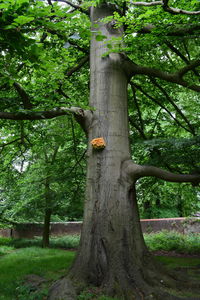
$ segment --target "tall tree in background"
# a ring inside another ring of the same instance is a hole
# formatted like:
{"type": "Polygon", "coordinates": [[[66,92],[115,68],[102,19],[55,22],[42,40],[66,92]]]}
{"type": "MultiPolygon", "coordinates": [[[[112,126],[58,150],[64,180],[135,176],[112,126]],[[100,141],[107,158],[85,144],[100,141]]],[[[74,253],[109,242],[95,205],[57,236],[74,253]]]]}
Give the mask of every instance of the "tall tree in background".
{"type": "MultiPolygon", "coordinates": [[[[127,91],[129,82],[133,90],[137,90],[147,95],[147,92],[143,89],[141,76],[147,76],[149,81],[174,105],[171,89],[177,94],[182,87],[192,91],[194,98],[200,90],[197,79],[200,65],[196,49],[199,27],[197,21],[199,1],[178,1],[179,8],[175,8],[167,1],[140,2],[128,1],[89,1],[85,4],[78,1],[61,0],[67,5],[69,16],[76,11],[82,22],[82,28],[88,24],[88,15],[91,22],[90,71],[90,92],[89,109],[82,107],[61,107],[62,101],[53,99],[51,92],[42,103],[37,94],[32,102],[25,91],[16,83],[10,82],[20,96],[24,106],[23,110],[16,112],[16,108],[10,111],[7,106],[5,111],[0,113],[0,118],[16,120],[42,120],[72,113],[82,127],[88,138],[88,159],[85,210],[80,249],[68,276],[76,286],[98,286],[107,293],[125,299],[181,299],[181,296],[175,296],[170,293],[170,288],[178,285],[176,279],[157,266],[145,245],[140,226],[135,188],[136,183],[141,177],[151,176],[173,182],[191,182],[196,185],[200,180],[200,175],[181,175],[150,166],[136,164],[131,158],[129,138],[127,91]],[[177,47],[173,37],[182,38],[183,45],[177,47]],[[60,106],[47,111],[48,102],[51,109],[56,102],[60,106]],[[174,52],[181,60],[177,62],[174,58],[174,52]],[[36,111],[37,107],[44,107],[44,111],[36,111]],[[181,46],[185,49],[183,55],[181,46]],[[178,84],[178,88],[172,87],[178,84]]],[[[36,55],[46,42],[56,43],[59,37],[64,35],[62,25],[75,31],[70,33],[65,47],[73,46],[86,54],[76,66],[67,72],[68,77],[83,66],[88,59],[87,42],[78,40],[89,36],[88,30],[81,30],[73,25],[77,15],[62,23],[65,14],[50,0],[47,7],[37,3],[34,11],[34,1],[30,7],[26,2],[25,16],[20,15],[14,19],[4,16],[4,33],[11,41],[5,48],[16,51],[27,60],[27,53],[36,55]],[[11,31],[14,30],[22,42],[22,48],[15,49],[12,40],[11,31]],[[40,43],[34,44],[30,29],[39,31],[40,43]],[[49,33],[55,35],[53,40],[49,33]]],[[[64,278],[53,286],[48,299],[69,299],[73,294],[72,289],[64,278]]],[[[70,87],[62,84],[54,85],[54,91],[63,95],[67,103],[65,89],[70,95],[70,87]]],[[[135,101],[139,117],[140,125],[138,129],[144,136],[145,134],[139,107],[135,101]]],[[[187,128],[197,136],[197,131],[186,118],[187,128]]],[[[65,77],[61,71],[62,65],[55,81],[65,77]]],[[[36,86],[41,97],[42,89],[39,91],[39,83],[35,78],[36,86]]],[[[35,74],[39,71],[33,71],[32,80],[35,74]]],[[[75,92],[72,99],[78,96],[75,92]]],[[[27,83],[27,89],[32,89],[27,83]]],[[[183,117],[184,113],[179,109],[183,117]]],[[[172,114],[175,119],[180,121],[172,114]]]]}
{"type": "Polygon", "coordinates": [[[21,144],[22,138],[16,128],[11,129],[2,128],[1,135],[5,141],[1,142],[1,155],[2,159],[1,166],[1,177],[0,184],[1,188],[0,207],[0,221],[16,225],[21,222],[40,222],[44,221],[43,240],[43,246],[48,246],[49,242],[49,234],[51,215],[53,221],[61,221],[74,220],[82,218],[84,181],[85,174],[84,169],[85,164],[84,162],[85,146],[80,137],[78,126],[67,126],[73,124],[71,119],[63,117],[48,121],[29,123],[29,130],[24,122],[24,144],[21,144]],[[20,135],[19,139],[14,139],[11,133],[20,135]],[[80,158],[76,152],[81,153],[80,158]],[[79,146],[74,144],[79,142],[79,146]]]}

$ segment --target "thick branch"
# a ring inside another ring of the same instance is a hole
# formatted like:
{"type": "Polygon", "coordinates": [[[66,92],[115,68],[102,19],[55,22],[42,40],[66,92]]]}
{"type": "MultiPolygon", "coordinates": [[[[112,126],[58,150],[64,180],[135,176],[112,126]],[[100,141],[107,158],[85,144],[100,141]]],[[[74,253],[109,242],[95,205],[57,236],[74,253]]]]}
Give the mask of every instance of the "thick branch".
{"type": "Polygon", "coordinates": [[[84,110],[80,108],[74,107],[70,107],[72,108],[56,108],[49,111],[30,111],[10,112],[0,112],[0,119],[20,120],[38,120],[51,119],[60,116],[67,115],[70,113],[72,113],[84,116],[84,110]]]}
{"type": "Polygon", "coordinates": [[[67,112],[63,110],[57,109],[59,110],[46,111],[42,111],[36,112],[30,111],[12,112],[14,113],[6,112],[0,112],[0,119],[19,120],[40,120],[49,119],[64,115],[68,114],[68,110],[67,112]]]}
{"type": "Polygon", "coordinates": [[[71,113],[75,115],[74,116],[76,120],[80,125],[87,135],[87,133],[88,129],[91,124],[93,120],[93,112],[89,110],[84,110],[78,107],[72,107],[70,108],[63,107],[59,108],[56,108],[49,111],[28,111],[12,112],[14,113],[8,112],[0,112],[0,119],[19,120],[42,120],[55,118],[61,116],[67,115],[71,113]]]}
{"type": "Polygon", "coordinates": [[[172,7],[171,8],[168,4],[169,0],[164,0],[162,1],[146,2],[132,2],[132,5],[139,6],[152,6],[161,5],[164,11],[165,11],[172,14],[178,14],[195,15],[199,15],[200,13],[200,11],[187,11],[185,10],[172,7]]]}
{"type": "Polygon", "coordinates": [[[188,11],[184,10],[171,7],[168,4],[169,0],[163,0],[163,4],[162,6],[164,11],[165,11],[172,14],[179,14],[194,15],[199,15],[200,13],[200,11],[188,11]]]}
{"type": "MultiPolygon", "coordinates": [[[[161,35],[170,36],[173,36],[184,37],[184,36],[196,34],[199,38],[198,33],[200,29],[200,25],[198,24],[176,25],[178,26],[169,24],[166,28],[167,32],[161,35]]],[[[151,24],[145,26],[138,31],[138,33],[147,34],[151,33],[152,34],[156,35],[160,35],[162,34],[159,32],[153,32],[154,29],[156,29],[156,26],[155,26],[151,24]]]]}
{"type": "Polygon", "coordinates": [[[139,178],[152,176],[166,181],[173,182],[190,182],[196,185],[200,183],[200,174],[176,174],[156,167],[150,166],[144,166],[136,164],[129,160],[124,163],[124,169],[127,174],[135,181],[139,179],[139,178]]]}
{"type": "Polygon", "coordinates": [[[158,78],[159,78],[168,82],[175,83],[182,86],[198,92],[200,92],[200,86],[193,84],[190,83],[186,81],[182,78],[186,73],[194,69],[198,66],[200,66],[200,60],[197,60],[186,66],[175,73],[170,73],[153,68],[149,67],[142,66],[135,63],[128,59],[125,63],[124,65],[126,69],[127,73],[127,74],[130,78],[135,75],[143,75],[152,76],[158,78]]]}
{"type": "Polygon", "coordinates": [[[136,6],[150,6],[163,5],[163,2],[161,1],[155,1],[153,2],[132,2],[131,4],[135,5],[136,6]]]}

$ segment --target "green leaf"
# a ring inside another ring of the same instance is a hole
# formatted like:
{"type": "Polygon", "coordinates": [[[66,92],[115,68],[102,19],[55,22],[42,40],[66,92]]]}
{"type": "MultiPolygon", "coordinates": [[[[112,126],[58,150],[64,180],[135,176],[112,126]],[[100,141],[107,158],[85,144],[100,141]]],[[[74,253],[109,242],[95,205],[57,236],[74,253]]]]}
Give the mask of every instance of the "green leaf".
{"type": "Polygon", "coordinates": [[[95,37],[97,41],[102,41],[107,38],[105,35],[96,35],[96,37],[95,37]]]}
{"type": "Polygon", "coordinates": [[[15,22],[21,25],[23,25],[27,23],[29,23],[34,20],[34,17],[24,16],[19,16],[15,19],[14,20],[15,22]]]}

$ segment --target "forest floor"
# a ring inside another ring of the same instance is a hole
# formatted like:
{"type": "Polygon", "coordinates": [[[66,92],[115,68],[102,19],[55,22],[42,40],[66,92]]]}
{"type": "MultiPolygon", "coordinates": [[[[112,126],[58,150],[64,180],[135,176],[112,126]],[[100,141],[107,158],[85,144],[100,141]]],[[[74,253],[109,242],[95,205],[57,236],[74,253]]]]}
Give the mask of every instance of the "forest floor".
{"type": "Polygon", "coordinates": [[[176,257],[189,258],[187,257],[192,258],[200,258],[200,253],[198,254],[193,254],[183,253],[179,253],[174,250],[173,251],[159,250],[154,250],[156,251],[151,251],[151,253],[155,256],[161,256],[176,257]]]}
{"type": "MultiPolygon", "coordinates": [[[[75,256],[79,242],[79,236],[52,238],[51,249],[42,249],[40,246],[42,240],[38,238],[34,240],[0,238],[0,300],[43,300],[47,299],[48,289],[55,280],[65,275],[75,256]]],[[[166,237],[166,232],[153,236],[149,235],[145,237],[148,246],[155,259],[164,264],[167,270],[177,271],[186,274],[190,280],[198,280],[200,283],[200,236],[191,236],[185,237],[170,232],[170,236],[166,237]]],[[[97,293],[92,288],[83,292],[76,300],[117,300],[97,293]]],[[[190,299],[186,297],[185,300],[190,299]]]]}
{"type": "MultiPolygon", "coordinates": [[[[74,249],[69,250],[59,249],[44,249],[37,247],[28,247],[30,248],[12,249],[7,248],[7,252],[0,256],[0,300],[45,300],[47,296],[48,290],[53,281],[66,274],[66,270],[71,264],[75,256],[75,252],[74,249]]],[[[200,279],[200,255],[179,254],[172,252],[161,250],[163,251],[154,251],[155,258],[166,266],[167,269],[172,270],[184,271],[191,278],[200,279]]],[[[92,289],[85,291],[79,296],[77,300],[111,300],[111,298],[101,295],[102,296],[97,295],[92,289]]]]}

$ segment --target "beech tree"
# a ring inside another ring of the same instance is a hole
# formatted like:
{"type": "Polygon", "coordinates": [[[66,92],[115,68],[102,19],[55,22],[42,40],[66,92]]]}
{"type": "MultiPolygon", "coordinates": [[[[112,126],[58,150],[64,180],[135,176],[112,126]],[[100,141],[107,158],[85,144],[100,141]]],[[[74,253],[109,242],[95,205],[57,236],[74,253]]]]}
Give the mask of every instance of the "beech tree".
{"type": "MultiPolygon", "coordinates": [[[[48,299],[76,299],[75,288],[78,292],[85,287],[92,285],[100,288],[107,294],[123,299],[184,299],[183,295],[175,296],[173,289],[182,288],[181,278],[184,282],[184,286],[188,289],[191,285],[180,273],[178,280],[173,274],[169,274],[154,261],[144,242],[140,226],[135,185],[140,178],[151,176],[170,182],[190,182],[195,185],[200,182],[200,174],[178,174],[152,166],[138,164],[132,160],[130,149],[129,134],[128,97],[128,84],[134,89],[142,90],[141,81],[144,76],[153,83],[155,88],[159,85],[166,97],[187,88],[196,100],[199,91],[198,76],[200,61],[195,50],[197,44],[199,28],[197,18],[200,13],[198,1],[155,1],[151,2],[119,1],[90,1],[86,2],[61,0],[55,1],[65,4],[61,7],[50,0],[47,4],[30,1],[30,7],[27,1],[18,1],[26,4],[22,10],[24,15],[3,18],[4,35],[10,38],[13,30],[22,41],[22,47],[16,48],[12,41],[4,46],[4,51],[11,51],[24,58],[25,65],[27,65],[27,54],[32,58],[32,64],[45,43],[57,43],[57,39],[64,36],[62,26],[66,26],[67,30],[74,21],[78,22],[77,27],[73,27],[65,41],[65,48],[72,47],[83,54],[78,63],[66,72],[64,77],[59,73],[61,80],[66,80],[77,71],[80,76],[80,70],[88,61],[90,55],[90,90],[89,107],[67,106],[60,105],[53,108],[53,104],[62,102],[52,100],[52,95],[45,95],[45,109],[39,110],[42,105],[35,94],[35,99],[31,99],[27,91],[31,87],[27,84],[27,90],[14,80],[10,84],[20,98],[24,108],[19,111],[7,107],[0,114],[0,119],[21,120],[42,120],[72,114],[85,132],[88,141],[87,156],[87,171],[84,218],[79,251],[67,278],[61,279],[52,286],[48,299]],[[30,34],[38,31],[39,40],[38,45],[30,34]],[[85,28],[91,23],[90,33],[79,28],[85,28]],[[87,48],[87,39],[90,35],[90,53],[87,48]],[[169,83],[167,93],[165,89],[165,82],[169,83]],[[178,39],[181,45],[175,45],[178,39]],[[184,54],[180,51],[184,46],[184,54]],[[70,19],[65,18],[65,12],[70,19]],[[159,64],[154,63],[158,58],[159,64]],[[151,61],[144,61],[149,57],[151,61]],[[81,21],[77,21],[77,15],[81,21]],[[149,50],[152,56],[148,56],[149,50]]],[[[70,98],[63,89],[63,82],[53,88],[67,103],[70,98]]],[[[42,94],[42,84],[36,83],[37,92],[42,94]]],[[[198,283],[193,282],[193,288],[197,287],[198,283]]],[[[60,69],[64,68],[60,59],[60,69]]],[[[197,295],[191,299],[200,299],[197,295]]]]}

